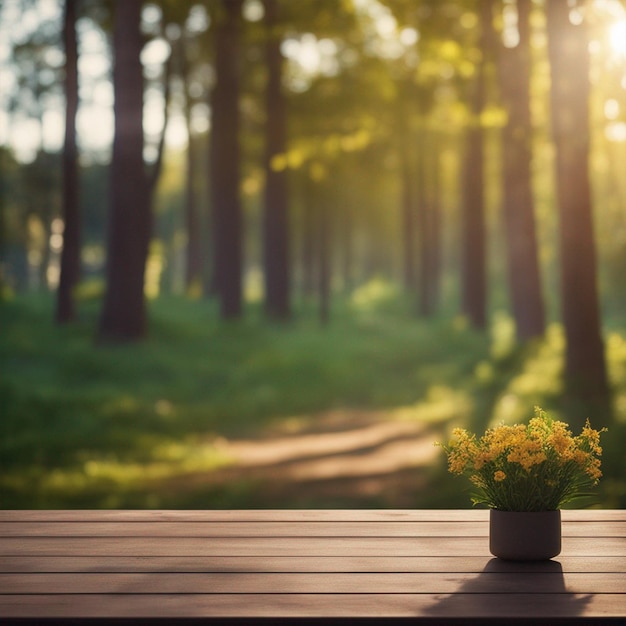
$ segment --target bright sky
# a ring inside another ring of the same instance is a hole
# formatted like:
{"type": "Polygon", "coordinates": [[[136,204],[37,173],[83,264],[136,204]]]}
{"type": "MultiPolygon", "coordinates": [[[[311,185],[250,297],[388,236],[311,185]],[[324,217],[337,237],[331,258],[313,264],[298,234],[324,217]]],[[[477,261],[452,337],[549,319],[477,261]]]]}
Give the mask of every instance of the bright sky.
{"type": "MultiPolygon", "coordinates": [[[[4,0],[0,5],[0,144],[11,144],[20,160],[31,160],[42,143],[47,150],[58,150],[62,145],[64,124],[63,99],[61,95],[48,99],[40,122],[28,116],[22,106],[10,115],[8,98],[16,87],[16,77],[11,65],[11,41],[28,41],[42,20],[52,20],[60,31],[61,3],[56,0],[38,0],[35,10],[20,11],[20,0],[4,0]]],[[[107,159],[113,132],[113,92],[109,79],[110,65],[108,43],[102,33],[84,18],[79,23],[79,65],[81,102],[77,122],[80,146],[83,150],[100,153],[107,159]]],[[[313,77],[318,74],[331,75],[337,71],[337,45],[331,39],[318,39],[311,33],[284,41],[283,52],[291,63],[292,88],[305,90],[313,77]]],[[[419,33],[411,28],[400,29],[390,10],[377,0],[353,0],[358,10],[371,18],[373,41],[377,53],[391,58],[399,56],[418,40],[419,33]]],[[[626,10],[620,0],[593,0],[596,10],[611,19],[606,34],[612,53],[619,62],[626,63],[626,10]]],[[[163,123],[163,102],[159,90],[151,89],[146,94],[144,126],[148,140],[160,134],[163,123]]],[[[147,45],[142,54],[147,76],[157,75],[170,49],[163,40],[155,40],[147,45]]],[[[169,146],[182,147],[187,143],[187,132],[180,108],[173,107],[170,112],[166,139],[169,146]]],[[[247,20],[256,21],[262,17],[262,6],[258,0],[247,0],[245,8],[247,20]]],[[[159,17],[153,10],[145,19],[152,22],[159,17]]],[[[198,14],[193,19],[206,22],[207,16],[198,14]]],[[[198,119],[199,126],[207,127],[208,121],[198,119]]],[[[200,116],[208,117],[208,110],[204,108],[200,116]]],[[[149,147],[145,156],[152,157],[149,147]]]]}

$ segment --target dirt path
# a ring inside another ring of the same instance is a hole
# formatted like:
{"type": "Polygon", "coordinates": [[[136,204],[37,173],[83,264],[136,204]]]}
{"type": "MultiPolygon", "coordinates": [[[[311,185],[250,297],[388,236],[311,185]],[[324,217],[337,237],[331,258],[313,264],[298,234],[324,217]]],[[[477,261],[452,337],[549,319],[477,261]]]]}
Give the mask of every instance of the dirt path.
{"type": "MultiPolygon", "coordinates": [[[[269,507],[294,506],[363,506],[410,507],[415,505],[416,493],[427,483],[427,474],[440,452],[432,443],[443,435],[441,423],[434,427],[411,420],[397,419],[385,412],[343,411],[326,412],[306,420],[287,421],[254,439],[221,439],[216,444],[223,453],[233,459],[233,464],[212,473],[209,480],[214,486],[240,484],[254,485],[255,499],[269,507]]],[[[204,475],[195,477],[186,487],[200,486],[208,477],[204,475]]]]}

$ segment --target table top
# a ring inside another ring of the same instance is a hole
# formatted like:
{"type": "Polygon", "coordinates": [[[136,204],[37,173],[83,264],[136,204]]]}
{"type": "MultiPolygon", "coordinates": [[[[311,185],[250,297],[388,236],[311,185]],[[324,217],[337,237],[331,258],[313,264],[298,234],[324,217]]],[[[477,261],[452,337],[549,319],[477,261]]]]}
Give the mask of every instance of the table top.
{"type": "Polygon", "coordinates": [[[56,620],[60,623],[136,621],[181,623],[191,621],[249,624],[255,620],[316,623],[375,619],[375,624],[405,620],[415,624],[518,623],[616,623],[626,624],[626,510],[575,510],[562,512],[562,553],[552,561],[519,563],[493,559],[488,550],[488,510],[350,510],[76,511],[0,511],[0,622],[56,620]]]}

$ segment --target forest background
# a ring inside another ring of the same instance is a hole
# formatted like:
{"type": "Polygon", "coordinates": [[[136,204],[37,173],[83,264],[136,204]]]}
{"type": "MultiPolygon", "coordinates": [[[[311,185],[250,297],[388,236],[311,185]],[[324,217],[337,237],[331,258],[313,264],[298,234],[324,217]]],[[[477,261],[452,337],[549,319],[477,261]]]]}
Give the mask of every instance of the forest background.
{"type": "Polygon", "coordinates": [[[447,475],[443,457],[431,444],[458,425],[480,430],[494,423],[528,420],[537,404],[578,431],[587,417],[604,433],[604,478],[595,498],[576,505],[626,506],[626,282],[626,4],[620,0],[69,0],[3,0],[0,5],[0,508],[82,507],[467,507],[466,488],[447,475]]]}

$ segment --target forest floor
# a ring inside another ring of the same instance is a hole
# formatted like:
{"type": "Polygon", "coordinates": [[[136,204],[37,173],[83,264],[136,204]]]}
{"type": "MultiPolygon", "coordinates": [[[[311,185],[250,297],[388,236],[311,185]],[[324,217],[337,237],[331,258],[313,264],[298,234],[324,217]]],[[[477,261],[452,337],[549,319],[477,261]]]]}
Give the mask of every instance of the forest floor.
{"type": "Polygon", "coordinates": [[[255,439],[221,438],[213,443],[232,462],[219,470],[174,478],[166,490],[174,489],[179,493],[205,490],[210,484],[214,489],[240,483],[255,491],[254,499],[269,507],[317,507],[342,503],[344,507],[377,506],[404,508],[416,506],[416,492],[428,488],[433,467],[441,452],[433,443],[444,435],[442,424],[427,424],[395,417],[387,411],[332,410],[304,419],[288,420],[267,428],[255,439]]]}

